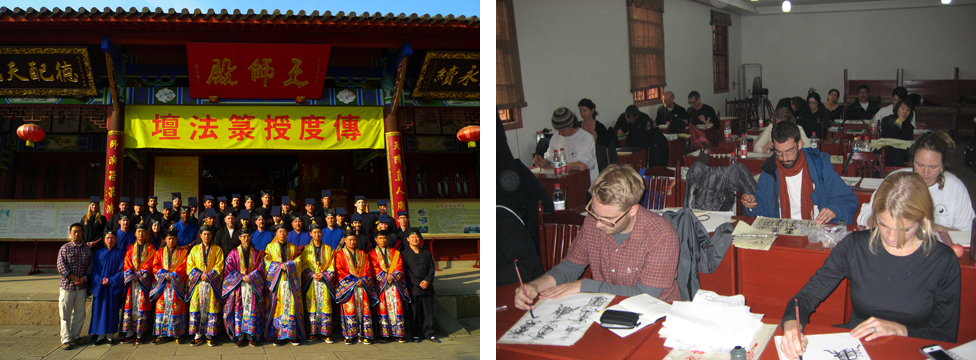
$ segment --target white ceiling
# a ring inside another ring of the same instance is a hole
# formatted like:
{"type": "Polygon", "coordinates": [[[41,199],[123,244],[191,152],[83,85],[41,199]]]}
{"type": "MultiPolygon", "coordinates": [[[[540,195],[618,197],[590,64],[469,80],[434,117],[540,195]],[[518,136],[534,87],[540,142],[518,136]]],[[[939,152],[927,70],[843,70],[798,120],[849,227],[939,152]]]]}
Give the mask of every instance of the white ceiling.
{"type": "MultiPolygon", "coordinates": [[[[791,0],[792,8],[791,13],[810,13],[825,12],[878,10],[943,6],[940,0],[791,0]]],[[[745,15],[770,15],[783,14],[782,7],[783,0],[694,0],[708,5],[719,10],[745,15]]],[[[951,6],[976,4],[976,0],[952,0],[951,6]]]]}

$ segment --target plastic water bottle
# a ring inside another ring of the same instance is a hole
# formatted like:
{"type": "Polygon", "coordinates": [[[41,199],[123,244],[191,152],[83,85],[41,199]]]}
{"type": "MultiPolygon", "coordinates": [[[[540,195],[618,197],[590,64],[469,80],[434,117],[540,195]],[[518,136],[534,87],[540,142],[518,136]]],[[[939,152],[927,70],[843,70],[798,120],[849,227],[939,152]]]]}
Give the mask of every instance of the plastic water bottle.
{"type": "Polygon", "coordinates": [[[811,147],[817,149],[819,149],[819,140],[816,132],[813,132],[812,134],[811,143],[811,147]]]}
{"type": "Polygon", "coordinates": [[[870,138],[869,136],[865,136],[863,140],[863,151],[868,152],[872,151],[871,150],[870,145],[870,138]]]}
{"type": "Polygon", "coordinates": [[[762,116],[761,115],[758,119],[758,126],[759,128],[763,128],[764,126],[764,120],[762,116]]]}
{"type": "Polygon", "coordinates": [[[739,151],[739,156],[741,159],[745,159],[747,157],[747,153],[748,147],[747,139],[743,134],[740,138],[739,151]]]}
{"type": "Polygon", "coordinates": [[[854,140],[852,145],[854,152],[860,152],[861,150],[860,136],[856,136],[855,135],[854,140]]]}
{"type": "Polygon", "coordinates": [[[553,160],[554,174],[558,177],[562,175],[561,159],[560,156],[559,150],[554,150],[553,153],[553,160]]]}
{"type": "Polygon", "coordinates": [[[725,122],[723,127],[724,137],[725,140],[730,140],[731,138],[731,123],[729,122],[725,122]]]}
{"type": "Polygon", "coordinates": [[[568,157],[566,152],[564,148],[560,148],[561,158],[561,172],[564,177],[568,174],[568,157]]]}
{"type": "Polygon", "coordinates": [[[559,183],[554,184],[555,189],[553,193],[553,199],[554,209],[557,211],[561,210],[565,210],[566,195],[561,189],[559,183]]]}

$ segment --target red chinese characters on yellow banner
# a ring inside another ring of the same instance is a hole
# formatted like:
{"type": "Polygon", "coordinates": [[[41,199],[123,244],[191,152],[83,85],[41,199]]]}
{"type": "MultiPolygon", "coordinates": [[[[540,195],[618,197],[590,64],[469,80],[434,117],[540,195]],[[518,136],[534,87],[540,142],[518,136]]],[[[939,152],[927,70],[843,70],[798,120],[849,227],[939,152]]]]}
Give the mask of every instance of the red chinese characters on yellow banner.
{"type": "Polygon", "coordinates": [[[131,105],[126,107],[125,141],[128,148],[207,149],[339,150],[358,149],[384,149],[382,110],[380,107],[236,106],[217,107],[211,106],[177,106],[131,105]]]}

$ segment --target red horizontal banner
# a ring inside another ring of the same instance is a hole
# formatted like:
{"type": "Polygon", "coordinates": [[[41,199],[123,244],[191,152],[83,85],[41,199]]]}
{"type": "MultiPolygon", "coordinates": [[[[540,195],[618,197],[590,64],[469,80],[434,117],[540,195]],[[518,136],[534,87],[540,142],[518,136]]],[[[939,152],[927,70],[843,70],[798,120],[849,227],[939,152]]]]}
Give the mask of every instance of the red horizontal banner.
{"type": "Polygon", "coordinates": [[[187,43],[188,64],[190,73],[190,92],[192,98],[208,98],[212,96],[228,99],[294,99],[300,97],[311,99],[321,99],[331,45],[317,44],[220,43],[187,43]]]}

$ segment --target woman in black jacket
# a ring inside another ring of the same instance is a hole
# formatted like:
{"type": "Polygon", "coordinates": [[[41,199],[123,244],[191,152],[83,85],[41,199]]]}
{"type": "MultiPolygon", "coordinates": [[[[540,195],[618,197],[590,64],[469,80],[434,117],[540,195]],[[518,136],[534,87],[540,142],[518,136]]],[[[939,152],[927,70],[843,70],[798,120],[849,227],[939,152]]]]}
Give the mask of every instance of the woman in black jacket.
{"type": "MultiPolygon", "coordinates": [[[[914,127],[912,123],[914,115],[914,110],[911,102],[907,99],[900,99],[892,109],[895,109],[893,114],[885,117],[881,120],[881,138],[891,138],[911,141],[914,137],[914,127]]],[[[885,166],[904,166],[906,159],[906,150],[888,147],[885,152],[885,166]]]]}
{"type": "Polygon", "coordinates": [[[797,124],[802,126],[808,138],[814,139],[813,133],[816,133],[816,138],[821,139],[826,138],[826,130],[830,127],[829,125],[831,120],[828,112],[821,102],[821,98],[819,94],[815,92],[810,92],[807,97],[807,102],[808,106],[802,109],[797,120],[797,124]]]}

